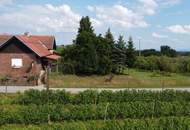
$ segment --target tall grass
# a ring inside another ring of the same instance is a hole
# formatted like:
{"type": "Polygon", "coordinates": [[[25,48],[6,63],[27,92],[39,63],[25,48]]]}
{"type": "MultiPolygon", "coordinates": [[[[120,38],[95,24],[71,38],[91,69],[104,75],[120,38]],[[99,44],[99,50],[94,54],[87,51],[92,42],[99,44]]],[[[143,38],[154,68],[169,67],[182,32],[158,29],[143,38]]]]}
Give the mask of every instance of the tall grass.
{"type": "Polygon", "coordinates": [[[101,76],[94,75],[92,76],[84,76],[70,75],[66,75],[52,74],[50,78],[50,87],[70,88],[157,88],[165,86],[163,87],[189,87],[190,83],[189,76],[181,74],[173,73],[170,74],[170,76],[164,75],[166,76],[160,75],[154,76],[154,72],[144,71],[140,71],[132,69],[129,71],[129,75],[115,75],[112,81],[110,82],[105,82],[105,80],[111,75],[101,76]]]}

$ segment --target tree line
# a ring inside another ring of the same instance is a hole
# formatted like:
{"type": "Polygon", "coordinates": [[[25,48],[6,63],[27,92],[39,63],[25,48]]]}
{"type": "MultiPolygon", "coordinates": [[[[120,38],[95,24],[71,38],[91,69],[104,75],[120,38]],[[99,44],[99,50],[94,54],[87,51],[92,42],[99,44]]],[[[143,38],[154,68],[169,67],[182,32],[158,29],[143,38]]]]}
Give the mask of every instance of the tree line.
{"type": "Polygon", "coordinates": [[[190,58],[188,57],[178,57],[174,58],[163,56],[150,56],[146,57],[138,57],[135,62],[134,67],[141,70],[156,71],[170,72],[175,73],[190,73],[190,58]]]}
{"type": "Polygon", "coordinates": [[[68,74],[74,74],[87,75],[96,74],[103,75],[111,73],[118,73],[116,74],[122,73],[126,67],[133,67],[134,62],[136,58],[136,54],[132,38],[130,36],[127,44],[124,40],[124,37],[120,35],[117,41],[115,41],[111,31],[112,30],[108,29],[104,36],[95,34],[93,27],[88,16],[84,17],[82,17],[78,31],[78,33],[75,40],[74,40],[72,45],[67,45],[62,51],[61,69],[63,73],[68,74]]]}
{"type": "Polygon", "coordinates": [[[158,51],[154,49],[148,49],[142,50],[142,53],[141,51],[142,56],[146,56],[144,57],[151,56],[162,56],[163,55],[169,57],[178,57],[176,56],[181,54],[179,53],[174,49],[173,49],[170,47],[166,45],[164,45],[160,47],[160,51],[158,51]]]}
{"type": "Polygon", "coordinates": [[[61,51],[62,58],[59,65],[60,69],[63,74],[67,74],[90,75],[94,74],[101,75],[105,75],[111,73],[118,74],[122,74],[126,68],[138,68],[148,70],[156,69],[162,71],[166,70],[170,72],[179,71],[181,64],[176,67],[172,65],[173,61],[172,59],[167,61],[166,65],[165,62],[161,63],[163,59],[168,59],[163,57],[164,56],[173,58],[178,56],[179,54],[177,51],[166,45],[160,47],[160,51],[153,49],[146,49],[141,51],[141,57],[137,57],[140,50],[135,50],[134,43],[132,37],[129,37],[128,41],[126,42],[121,34],[117,40],[115,40],[111,31],[110,27],[104,35],[100,34],[97,35],[94,31],[94,29],[88,16],[81,18],[79,25],[77,37],[73,40],[73,44],[65,46],[61,51]],[[172,66],[165,69],[169,64],[172,66]],[[172,60],[171,64],[168,63],[172,60]],[[151,58],[145,58],[149,56],[151,58]],[[151,57],[156,56],[158,57],[151,57]]]}

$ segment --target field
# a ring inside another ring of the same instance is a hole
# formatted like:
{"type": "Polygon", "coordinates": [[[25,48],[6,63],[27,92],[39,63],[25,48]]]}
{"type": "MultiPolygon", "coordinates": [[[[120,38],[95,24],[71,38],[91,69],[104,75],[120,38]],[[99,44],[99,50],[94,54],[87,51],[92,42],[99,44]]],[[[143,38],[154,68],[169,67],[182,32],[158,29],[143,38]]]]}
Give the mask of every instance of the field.
{"type": "MultiPolygon", "coordinates": [[[[176,88],[177,87],[189,87],[190,85],[190,79],[188,75],[183,74],[171,73],[168,75],[161,75],[156,73],[145,71],[138,71],[134,69],[130,69],[132,70],[129,70],[129,75],[115,75],[112,81],[110,82],[105,82],[105,80],[109,78],[109,75],[105,76],[95,76],[97,75],[90,76],[86,76],[66,75],[61,75],[55,74],[51,75],[50,81],[50,85],[51,87],[70,88],[154,88],[163,87],[167,88],[168,87],[172,87],[176,88]]],[[[128,73],[127,70],[126,73],[128,73]]]]}
{"type": "Polygon", "coordinates": [[[3,130],[60,130],[127,130],[164,130],[162,129],[171,130],[190,130],[190,93],[187,92],[167,90],[154,92],[148,91],[130,91],[128,90],[116,92],[106,91],[99,92],[90,90],[77,94],[73,94],[63,91],[43,91],[31,90],[24,93],[12,94],[5,95],[0,93],[0,129],[3,130]]]}

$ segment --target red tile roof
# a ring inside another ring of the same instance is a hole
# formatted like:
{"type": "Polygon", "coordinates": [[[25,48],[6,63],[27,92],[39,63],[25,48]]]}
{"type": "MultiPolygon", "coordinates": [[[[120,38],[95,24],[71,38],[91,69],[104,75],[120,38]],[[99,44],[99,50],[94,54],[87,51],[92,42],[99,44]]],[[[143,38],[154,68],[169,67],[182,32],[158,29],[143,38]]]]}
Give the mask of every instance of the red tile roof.
{"type": "MultiPolygon", "coordinates": [[[[37,39],[41,41],[48,49],[53,50],[54,49],[53,46],[54,48],[55,37],[53,36],[49,36],[35,35],[29,35],[31,36],[27,36],[28,37],[37,39]]],[[[5,34],[6,35],[0,35],[0,45],[9,40],[13,35],[9,35],[5,34]]],[[[26,35],[18,35],[20,36],[24,36],[26,35]]]]}
{"type": "Polygon", "coordinates": [[[28,36],[21,35],[17,35],[16,38],[17,38],[21,41],[29,48],[35,52],[38,56],[43,57],[49,55],[51,55],[51,53],[48,49],[41,41],[36,38],[28,36]]]}
{"type": "MultiPolygon", "coordinates": [[[[49,50],[53,50],[53,47],[55,43],[55,38],[52,36],[38,36],[30,35],[32,36],[20,35],[16,35],[13,37],[15,37],[19,40],[29,48],[33,51],[40,57],[44,57],[54,60],[56,60],[60,58],[61,57],[55,54],[51,54],[53,53],[49,50]]],[[[0,35],[0,47],[10,39],[14,36],[11,35],[0,35]]]]}
{"type": "Polygon", "coordinates": [[[53,60],[57,60],[61,58],[60,56],[56,54],[54,54],[46,56],[47,59],[53,60]]]}
{"type": "Polygon", "coordinates": [[[1,45],[2,44],[9,40],[12,36],[13,35],[0,35],[0,47],[1,45]]]}
{"type": "Polygon", "coordinates": [[[55,39],[55,37],[53,36],[43,36],[35,35],[31,35],[30,37],[38,39],[49,49],[52,49],[53,50],[55,39]]]}

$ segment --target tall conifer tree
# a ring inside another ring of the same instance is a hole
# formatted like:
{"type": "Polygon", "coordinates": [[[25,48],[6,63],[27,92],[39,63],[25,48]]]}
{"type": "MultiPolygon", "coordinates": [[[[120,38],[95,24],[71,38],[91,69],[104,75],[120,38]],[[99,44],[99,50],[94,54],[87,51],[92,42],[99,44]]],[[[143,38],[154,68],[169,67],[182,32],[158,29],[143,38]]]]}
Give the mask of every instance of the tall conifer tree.
{"type": "Polygon", "coordinates": [[[125,55],[126,49],[126,42],[124,40],[123,36],[120,35],[118,39],[117,44],[115,44],[116,51],[115,55],[117,56],[116,64],[117,66],[116,73],[120,73],[119,74],[123,73],[126,67],[125,60],[126,62],[126,53],[125,55]]]}
{"type": "Polygon", "coordinates": [[[111,32],[110,28],[109,27],[105,35],[105,38],[110,47],[110,58],[112,66],[112,72],[115,73],[116,69],[117,56],[116,52],[117,54],[117,51],[115,47],[115,43],[113,35],[111,32]]]}
{"type": "Polygon", "coordinates": [[[80,26],[78,30],[78,34],[76,39],[77,53],[75,60],[76,60],[76,73],[81,74],[89,75],[90,74],[94,74],[96,72],[97,68],[97,56],[95,44],[96,39],[96,35],[95,34],[89,18],[87,15],[86,17],[82,17],[81,21],[80,22],[80,26]]]}
{"type": "Polygon", "coordinates": [[[129,37],[128,43],[126,51],[126,55],[127,59],[126,57],[126,63],[128,66],[129,67],[133,67],[134,63],[136,59],[136,54],[133,41],[132,38],[133,37],[129,37]]]}

